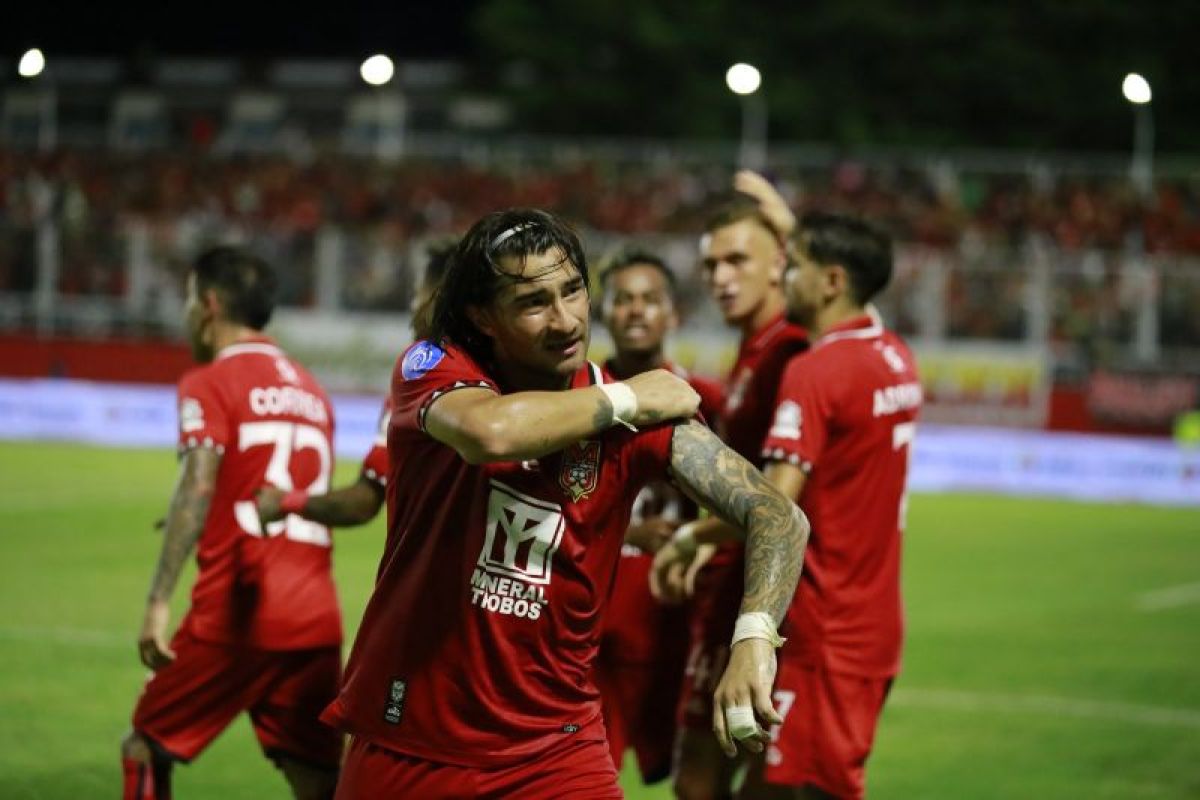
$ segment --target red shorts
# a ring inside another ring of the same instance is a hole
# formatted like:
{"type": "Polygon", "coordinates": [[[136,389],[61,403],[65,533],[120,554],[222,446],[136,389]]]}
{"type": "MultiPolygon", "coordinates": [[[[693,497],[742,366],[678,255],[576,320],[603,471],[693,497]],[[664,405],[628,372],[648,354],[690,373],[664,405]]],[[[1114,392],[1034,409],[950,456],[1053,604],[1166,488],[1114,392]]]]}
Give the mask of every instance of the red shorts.
{"type": "Polygon", "coordinates": [[[190,761],[202,752],[242,711],[249,711],[255,734],[268,757],[286,756],[319,768],[337,769],[341,754],[341,734],[317,719],[322,711],[337,695],[341,671],[339,646],[295,651],[267,651],[222,645],[198,640],[181,630],[171,643],[177,659],[150,677],[133,712],[133,728],[178,760],[190,761]]]}
{"type": "Polygon", "coordinates": [[[664,779],[670,775],[673,744],[675,737],[675,714],[683,673],[683,662],[677,653],[656,663],[629,664],[598,662],[594,679],[601,695],[605,726],[613,762],[620,769],[625,751],[630,747],[634,748],[643,781],[648,784],[664,779]]]}
{"type": "Polygon", "coordinates": [[[679,726],[689,730],[700,730],[711,736],[713,696],[728,660],[730,643],[743,595],[744,567],[740,552],[731,560],[722,553],[724,563],[707,565],[698,577],[690,621],[689,651],[678,711],[679,726]]]}
{"type": "Polygon", "coordinates": [[[619,800],[624,797],[617,783],[617,775],[604,740],[568,741],[519,765],[485,769],[451,765],[408,756],[353,737],[339,779],[335,800],[406,800],[506,800],[511,797],[526,800],[559,800],[563,798],[587,798],[591,800],[619,800]]]}
{"type": "Polygon", "coordinates": [[[864,793],[864,767],[871,750],[879,716],[892,683],[892,678],[868,678],[830,672],[822,668],[808,667],[781,660],[773,694],[777,710],[785,721],[771,730],[772,743],[767,750],[764,777],[767,783],[791,786],[812,785],[839,798],[861,798],[864,793]]]}

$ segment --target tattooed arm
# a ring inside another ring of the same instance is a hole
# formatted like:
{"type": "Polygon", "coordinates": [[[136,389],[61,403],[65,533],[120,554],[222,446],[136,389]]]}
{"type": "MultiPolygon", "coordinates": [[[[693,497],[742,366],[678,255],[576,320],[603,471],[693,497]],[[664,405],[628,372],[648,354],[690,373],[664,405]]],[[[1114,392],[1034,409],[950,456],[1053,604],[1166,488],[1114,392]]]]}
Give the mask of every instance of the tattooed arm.
{"type": "MultiPolygon", "coordinates": [[[[766,612],[776,625],[782,620],[799,580],[809,529],[806,517],[791,500],[780,493],[759,471],[721,442],[711,431],[696,422],[676,426],[672,442],[671,468],[677,482],[689,496],[746,533],[745,581],[740,613],[766,612]]],[[[776,667],[774,647],[763,638],[743,639],[731,648],[729,661],[714,698],[713,730],[727,755],[736,755],[736,742],[728,732],[725,711],[736,708],[752,708],[762,726],[755,735],[739,741],[753,752],[761,752],[768,739],[765,728],[781,721],[773,707],[771,692],[776,667]]]]}
{"type": "Polygon", "coordinates": [[[158,670],[175,659],[167,644],[167,630],[170,612],[169,601],[185,563],[203,530],[214,490],[221,456],[210,448],[195,448],[185,452],[181,460],[180,472],[168,513],[160,556],[153,576],[138,646],[142,662],[151,669],[158,670]]]}
{"type": "MultiPolygon", "coordinates": [[[[432,437],[452,447],[468,462],[474,464],[501,461],[515,461],[541,457],[608,428],[614,424],[612,404],[603,391],[594,386],[567,391],[527,391],[501,395],[484,388],[465,388],[443,394],[429,406],[425,420],[425,428],[432,437]]],[[[652,370],[624,381],[637,398],[637,411],[631,423],[639,425],[695,414],[700,397],[684,380],[665,370],[652,370]]]]}
{"type": "Polygon", "coordinates": [[[777,624],[782,620],[798,582],[809,529],[806,517],[793,502],[778,491],[765,476],[702,425],[691,422],[675,428],[672,443],[671,469],[676,481],[688,495],[730,524],[731,536],[745,530],[746,544],[745,592],[741,608],[742,613],[761,611],[769,613],[777,624]]]}

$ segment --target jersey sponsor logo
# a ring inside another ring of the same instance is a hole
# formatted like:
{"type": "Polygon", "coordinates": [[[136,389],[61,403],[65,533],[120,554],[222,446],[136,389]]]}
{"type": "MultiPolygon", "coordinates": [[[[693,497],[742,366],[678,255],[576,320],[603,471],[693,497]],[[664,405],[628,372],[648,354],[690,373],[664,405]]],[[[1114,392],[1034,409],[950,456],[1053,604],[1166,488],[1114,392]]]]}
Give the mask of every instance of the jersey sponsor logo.
{"type": "Polygon", "coordinates": [[[873,416],[878,417],[897,413],[918,408],[921,404],[923,399],[922,385],[918,382],[910,382],[876,389],[873,394],[873,416]]]}
{"type": "Polygon", "coordinates": [[[562,461],[559,477],[559,486],[576,502],[592,493],[597,487],[600,468],[601,445],[599,441],[586,440],[568,446],[563,452],[562,461]]]}
{"type": "Polygon", "coordinates": [[[414,380],[423,376],[437,366],[445,356],[445,351],[432,342],[422,341],[411,347],[405,356],[401,367],[403,377],[407,380],[414,380]]]}
{"type": "Polygon", "coordinates": [[[286,359],[281,357],[275,359],[274,365],[282,380],[287,383],[294,384],[299,384],[300,380],[299,374],[293,365],[286,359]]]}
{"type": "Polygon", "coordinates": [[[180,428],[182,432],[189,433],[204,429],[205,424],[202,405],[198,399],[186,397],[181,400],[179,410],[180,428]]]}
{"type": "Polygon", "coordinates": [[[472,604],[487,611],[537,620],[546,602],[545,587],[551,582],[553,557],[561,543],[565,527],[561,506],[526,495],[496,480],[491,480],[484,542],[471,581],[472,604]]]}
{"type": "Polygon", "coordinates": [[[768,438],[775,438],[797,440],[801,439],[802,410],[799,404],[790,400],[784,400],[777,408],[773,424],[768,433],[768,438]]]}
{"type": "Polygon", "coordinates": [[[259,416],[299,416],[319,425],[327,424],[329,416],[324,400],[311,393],[293,386],[253,387],[249,393],[249,405],[252,412],[259,416]]]}

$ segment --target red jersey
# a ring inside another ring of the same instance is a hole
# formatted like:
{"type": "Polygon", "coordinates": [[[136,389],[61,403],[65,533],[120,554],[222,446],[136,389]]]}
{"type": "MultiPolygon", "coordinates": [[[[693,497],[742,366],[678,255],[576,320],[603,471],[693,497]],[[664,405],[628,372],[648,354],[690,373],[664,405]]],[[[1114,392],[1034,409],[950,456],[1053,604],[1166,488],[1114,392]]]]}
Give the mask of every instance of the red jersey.
{"type": "MultiPolygon", "coordinates": [[[[742,342],[727,385],[718,431],[723,441],[732,449],[757,466],[761,466],[760,449],[774,410],[775,400],[784,368],[789,361],[808,347],[807,333],[803,327],[790,323],[780,314],[751,336],[742,342]]],[[[708,564],[713,568],[729,564],[740,564],[741,543],[730,543],[722,546],[708,564]]],[[[736,593],[740,601],[740,587],[736,593]]]]}
{"type": "MultiPolygon", "coordinates": [[[[472,465],[424,431],[423,418],[432,401],[455,388],[483,386],[499,393],[497,382],[459,348],[418,341],[406,351],[392,377],[393,412],[389,429],[388,534],[378,576],[347,666],[342,692],[322,718],[370,742],[420,758],[472,767],[502,766],[528,759],[570,737],[604,740],[598,694],[591,677],[603,615],[634,499],[646,482],[666,475],[673,427],[668,423],[634,433],[618,426],[537,461],[472,465]]],[[[576,387],[604,380],[599,368],[589,364],[574,377],[576,387]]]]}
{"type": "Polygon", "coordinates": [[[370,449],[362,464],[361,471],[362,476],[386,488],[389,465],[387,446],[387,439],[392,409],[392,401],[389,395],[384,402],[379,418],[377,432],[370,449]]]}
{"type": "Polygon", "coordinates": [[[308,372],[265,337],[222,348],[213,363],[189,371],[179,383],[179,448],[210,447],[223,454],[209,511],[197,548],[199,572],[183,627],[199,639],[271,650],[304,649],[341,643],[340,612],[331,573],[331,538],[327,527],[292,514],[261,529],[253,497],[264,482],[285,490],[298,489],[320,494],[328,490],[332,465],[333,409],[323,389],[308,372]]]}
{"type": "Polygon", "coordinates": [[[900,556],[908,462],[922,391],[913,357],[900,338],[884,329],[876,316],[858,317],[834,328],[819,339],[811,351],[793,360],[786,369],[774,420],[764,444],[763,458],[797,464],[808,473],[799,502],[812,526],[801,581],[786,617],[783,633],[789,638],[780,656],[824,666],[830,670],[869,677],[890,677],[898,672],[903,628],[900,589],[900,556]]]}
{"type": "MultiPolygon", "coordinates": [[[[649,591],[649,576],[654,557],[633,545],[623,545],[610,605],[605,619],[603,648],[606,660],[621,663],[651,663],[659,658],[668,639],[686,639],[686,608],[661,604],[655,600],[649,591]]],[[[638,494],[633,507],[631,524],[650,518],[661,517],[677,523],[695,519],[698,511],[694,503],[667,480],[650,483],[638,494]]],[[[716,381],[691,374],[676,365],[668,363],[663,366],[688,382],[701,397],[700,412],[709,425],[714,425],[721,408],[722,388],[716,381]]],[[[604,364],[607,375],[617,376],[611,360],[604,364]]]]}

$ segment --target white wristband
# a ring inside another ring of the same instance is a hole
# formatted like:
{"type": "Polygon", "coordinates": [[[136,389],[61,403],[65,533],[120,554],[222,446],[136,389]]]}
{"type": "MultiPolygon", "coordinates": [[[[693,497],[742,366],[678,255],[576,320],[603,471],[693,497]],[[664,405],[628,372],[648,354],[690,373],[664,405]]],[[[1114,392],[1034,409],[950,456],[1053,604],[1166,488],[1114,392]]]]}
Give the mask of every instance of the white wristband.
{"type": "Polygon", "coordinates": [[[637,397],[633,390],[624,382],[598,384],[598,388],[607,396],[612,407],[612,423],[620,424],[633,431],[637,430],[632,423],[638,409],[637,397]]]}
{"type": "Polygon", "coordinates": [[[783,645],[785,639],[778,634],[773,618],[765,612],[750,612],[741,614],[737,619],[731,645],[734,645],[745,639],[755,638],[764,639],[777,648],[783,645]]]}

